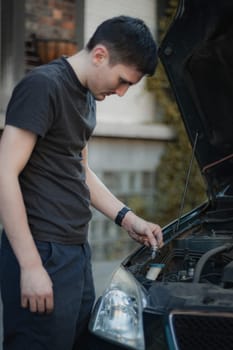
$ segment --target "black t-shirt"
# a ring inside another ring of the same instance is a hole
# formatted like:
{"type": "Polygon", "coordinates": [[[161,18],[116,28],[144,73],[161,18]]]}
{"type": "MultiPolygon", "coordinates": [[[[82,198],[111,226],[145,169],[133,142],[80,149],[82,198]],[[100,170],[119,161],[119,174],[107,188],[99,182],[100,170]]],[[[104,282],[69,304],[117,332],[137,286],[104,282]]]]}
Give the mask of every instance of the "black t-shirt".
{"type": "Polygon", "coordinates": [[[16,87],[8,106],[6,117],[6,124],[29,130],[38,135],[37,143],[27,164],[19,177],[29,223],[34,239],[57,242],[67,244],[80,244],[85,242],[87,238],[88,223],[91,219],[90,200],[90,194],[85,182],[85,173],[81,162],[82,158],[81,153],[93,131],[96,123],[96,104],[93,96],[86,88],[82,86],[72,68],[66,59],[62,57],[46,65],[41,66],[28,73],[16,87]]]}

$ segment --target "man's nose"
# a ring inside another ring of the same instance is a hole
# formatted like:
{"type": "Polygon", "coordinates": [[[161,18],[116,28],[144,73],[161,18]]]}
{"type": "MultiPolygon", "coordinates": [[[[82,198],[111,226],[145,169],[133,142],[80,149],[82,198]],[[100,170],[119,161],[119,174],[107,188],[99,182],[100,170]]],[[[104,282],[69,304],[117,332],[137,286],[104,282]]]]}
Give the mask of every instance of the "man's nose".
{"type": "Polygon", "coordinates": [[[118,96],[120,97],[124,96],[127,91],[129,87],[129,85],[125,84],[120,86],[115,90],[117,91],[115,91],[118,96]]]}

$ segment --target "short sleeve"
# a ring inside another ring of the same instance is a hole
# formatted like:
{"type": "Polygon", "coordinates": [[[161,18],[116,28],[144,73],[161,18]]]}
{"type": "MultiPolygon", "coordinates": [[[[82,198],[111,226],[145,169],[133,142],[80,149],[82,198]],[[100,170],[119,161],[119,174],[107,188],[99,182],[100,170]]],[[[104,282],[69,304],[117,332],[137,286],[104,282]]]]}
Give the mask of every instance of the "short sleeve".
{"type": "Polygon", "coordinates": [[[42,137],[44,137],[46,133],[51,126],[54,120],[55,98],[53,83],[45,74],[37,73],[28,73],[18,84],[15,88],[7,108],[6,117],[6,124],[29,130],[30,131],[42,137]]]}

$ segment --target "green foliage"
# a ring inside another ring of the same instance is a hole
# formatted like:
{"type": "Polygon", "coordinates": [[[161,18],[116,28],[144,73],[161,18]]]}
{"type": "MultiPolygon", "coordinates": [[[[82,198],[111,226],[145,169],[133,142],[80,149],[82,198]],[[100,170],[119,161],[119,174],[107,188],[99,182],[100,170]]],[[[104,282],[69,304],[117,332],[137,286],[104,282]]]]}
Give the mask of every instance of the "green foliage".
{"type": "MultiPolygon", "coordinates": [[[[175,100],[173,97],[170,86],[163,68],[160,62],[154,76],[148,79],[148,89],[155,93],[156,101],[163,115],[163,122],[173,128],[176,134],[176,141],[167,144],[166,148],[157,171],[157,179],[156,184],[157,192],[156,201],[157,205],[156,212],[156,222],[163,226],[168,223],[179,215],[181,203],[186,181],[189,166],[192,156],[192,150],[175,100]]],[[[194,161],[191,174],[185,201],[184,209],[182,214],[192,209],[206,199],[204,182],[196,161],[194,161]]],[[[161,39],[168,27],[174,15],[177,6],[178,0],[173,0],[168,2],[166,12],[159,25],[161,39]]]]}

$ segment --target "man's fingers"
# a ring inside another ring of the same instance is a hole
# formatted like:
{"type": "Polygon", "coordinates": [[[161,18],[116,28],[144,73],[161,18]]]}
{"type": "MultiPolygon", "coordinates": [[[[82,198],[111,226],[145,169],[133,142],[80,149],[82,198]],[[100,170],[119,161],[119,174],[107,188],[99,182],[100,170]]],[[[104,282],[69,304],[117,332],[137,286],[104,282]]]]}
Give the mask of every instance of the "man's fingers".
{"type": "Polygon", "coordinates": [[[47,313],[51,313],[53,311],[54,305],[54,299],[52,294],[51,296],[47,297],[46,300],[45,304],[46,306],[46,311],[47,313]]]}
{"type": "Polygon", "coordinates": [[[31,312],[37,312],[37,302],[35,297],[22,297],[22,301],[21,304],[23,308],[27,308],[28,307],[31,312]]]}
{"type": "Polygon", "coordinates": [[[29,297],[23,296],[21,302],[21,306],[24,308],[30,308],[28,309],[32,312],[37,312],[38,310],[38,306],[36,305],[38,305],[37,301],[35,297],[29,297]]]}
{"type": "Polygon", "coordinates": [[[147,227],[146,225],[146,229],[145,227],[143,238],[144,236],[144,243],[147,247],[149,245],[152,246],[156,246],[158,245],[157,234],[156,232],[155,234],[155,230],[154,230],[148,225],[147,227]]]}
{"type": "Polygon", "coordinates": [[[163,239],[162,230],[160,226],[156,224],[148,222],[144,220],[137,217],[137,220],[133,223],[132,227],[128,230],[129,235],[134,239],[140,243],[143,244],[148,247],[150,246],[152,247],[156,247],[160,248],[163,244],[163,239]]]}
{"type": "Polygon", "coordinates": [[[24,296],[21,301],[21,305],[23,308],[27,308],[28,307],[31,312],[45,313],[51,313],[53,310],[54,306],[53,295],[49,295],[45,297],[31,297],[29,298],[24,296]]]}
{"type": "Polygon", "coordinates": [[[163,243],[163,238],[162,233],[154,233],[154,237],[156,240],[156,244],[155,245],[159,247],[161,247],[163,243]]]}
{"type": "Polygon", "coordinates": [[[43,297],[38,297],[37,300],[37,312],[40,313],[44,313],[46,310],[46,299],[43,297]]]}
{"type": "Polygon", "coordinates": [[[34,313],[37,312],[37,303],[35,298],[33,297],[32,296],[29,300],[29,307],[30,311],[34,313]]]}
{"type": "Polygon", "coordinates": [[[27,308],[29,303],[28,302],[28,298],[24,296],[22,296],[21,301],[21,305],[23,308],[27,308]]]}
{"type": "Polygon", "coordinates": [[[156,241],[156,246],[161,247],[163,243],[163,237],[162,230],[160,226],[156,224],[151,224],[151,227],[152,233],[156,241]]]}

